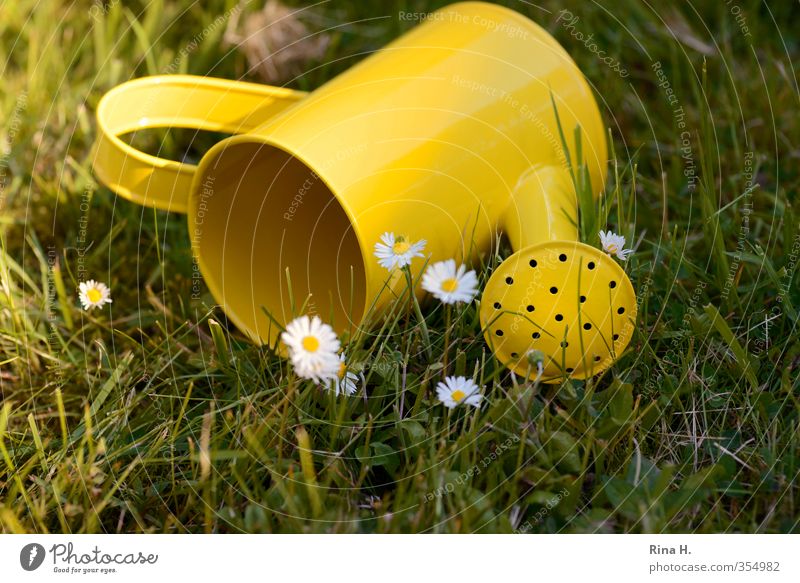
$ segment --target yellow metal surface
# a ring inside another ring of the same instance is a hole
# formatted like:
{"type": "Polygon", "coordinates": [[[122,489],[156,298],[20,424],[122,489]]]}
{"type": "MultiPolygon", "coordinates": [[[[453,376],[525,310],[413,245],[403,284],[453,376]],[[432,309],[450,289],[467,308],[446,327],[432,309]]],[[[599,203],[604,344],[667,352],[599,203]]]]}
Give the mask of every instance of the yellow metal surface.
{"type": "MultiPolygon", "coordinates": [[[[405,283],[379,266],[372,247],[387,230],[412,240],[426,239],[431,262],[454,257],[460,261],[489,251],[499,231],[506,231],[516,250],[554,240],[575,242],[575,197],[563,173],[565,159],[552,105],[556,103],[572,159],[577,160],[573,129],[580,125],[583,151],[594,192],[600,193],[605,177],[607,154],[602,120],[587,82],[563,48],[542,28],[511,9],[480,2],[464,2],[441,9],[402,37],[308,95],[223,81],[181,77],[193,90],[124,96],[126,85],[109,93],[97,113],[106,125],[98,149],[97,175],[117,192],[142,204],[187,211],[192,247],[211,292],[235,324],[256,342],[276,345],[280,327],[300,313],[319,314],[340,333],[351,333],[382,310],[405,283]],[[117,135],[157,124],[201,128],[239,134],[214,146],[195,168],[130,152],[117,135]]],[[[521,343],[498,348],[498,358],[519,370],[511,353],[521,350],[521,343]]],[[[618,266],[606,257],[596,259],[603,272],[617,276],[618,266]]],[[[561,268],[553,279],[573,277],[573,270],[561,268]]],[[[416,258],[411,269],[417,273],[424,261],[416,258]]],[[[162,86],[171,78],[156,78],[162,86]]]]}

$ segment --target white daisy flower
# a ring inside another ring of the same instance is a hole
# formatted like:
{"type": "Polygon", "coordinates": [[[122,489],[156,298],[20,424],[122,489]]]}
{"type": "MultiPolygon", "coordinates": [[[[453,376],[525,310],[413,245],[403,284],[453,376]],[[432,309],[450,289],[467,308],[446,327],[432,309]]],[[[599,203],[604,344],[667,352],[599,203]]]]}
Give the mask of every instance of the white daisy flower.
{"type": "Polygon", "coordinates": [[[454,259],[443,261],[435,263],[429,266],[423,275],[422,288],[431,293],[442,302],[448,304],[459,302],[468,302],[473,300],[477,293],[478,280],[475,271],[466,271],[466,266],[462,265],[457,268],[454,259]]]}
{"type": "Polygon", "coordinates": [[[482,396],[480,393],[481,388],[477,385],[472,380],[462,376],[456,377],[446,377],[444,382],[439,382],[437,386],[437,395],[439,399],[446,407],[451,409],[463,403],[464,404],[479,407],[482,396]]]}
{"type": "Polygon", "coordinates": [[[351,395],[357,391],[358,387],[357,382],[359,378],[357,374],[350,372],[347,368],[345,356],[344,354],[339,354],[339,368],[337,374],[337,378],[329,383],[329,385],[337,396],[340,394],[351,395]]]}
{"type": "Polygon", "coordinates": [[[291,361],[296,372],[300,377],[322,383],[337,379],[340,368],[340,363],[337,353],[341,345],[331,326],[322,322],[319,317],[301,316],[289,323],[280,338],[288,348],[291,361]]]}
{"type": "Polygon", "coordinates": [[[103,283],[92,280],[79,283],[79,298],[82,305],[83,309],[88,311],[96,307],[101,307],[107,303],[113,303],[110,294],[110,289],[103,283]]]}
{"type": "Polygon", "coordinates": [[[379,242],[375,244],[375,250],[374,254],[378,259],[381,266],[390,271],[396,268],[401,268],[410,264],[414,257],[423,257],[422,251],[427,243],[425,239],[412,243],[404,237],[396,237],[394,233],[386,232],[381,237],[379,242]]]}
{"type": "Polygon", "coordinates": [[[610,255],[615,254],[620,260],[626,260],[629,255],[633,253],[633,250],[629,249],[624,249],[625,241],[625,236],[618,235],[609,230],[608,232],[600,231],[599,234],[603,251],[610,255]]]}

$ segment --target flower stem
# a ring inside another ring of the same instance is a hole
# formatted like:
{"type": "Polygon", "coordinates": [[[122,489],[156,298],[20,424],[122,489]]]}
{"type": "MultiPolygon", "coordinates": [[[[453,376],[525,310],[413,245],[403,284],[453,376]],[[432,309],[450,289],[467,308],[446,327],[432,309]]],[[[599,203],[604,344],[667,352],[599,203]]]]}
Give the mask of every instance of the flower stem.
{"type": "Polygon", "coordinates": [[[419,324],[426,355],[429,362],[432,358],[431,346],[429,333],[425,319],[421,311],[418,301],[414,292],[413,278],[409,266],[404,266],[403,270],[406,276],[408,290],[412,306],[419,324]]]}
{"type": "Polygon", "coordinates": [[[449,304],[445,304],[445,322],[444,343],[443,366],[443,375],[447,373],[449,346],[450,331],[452,315],[452,306],[449,304]]]}

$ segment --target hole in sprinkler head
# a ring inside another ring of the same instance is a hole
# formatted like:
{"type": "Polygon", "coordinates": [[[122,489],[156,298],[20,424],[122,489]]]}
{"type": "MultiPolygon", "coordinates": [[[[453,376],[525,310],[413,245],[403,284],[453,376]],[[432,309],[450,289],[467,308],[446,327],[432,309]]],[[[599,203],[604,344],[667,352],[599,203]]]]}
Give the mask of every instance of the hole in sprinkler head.
{"type": "Polygon", "coordinates": [[[594,362],[599,362],[601,360],[601,356],[595,356],[594,360],[596,361],[594,362]]]}
{"type": "Polygon", "coordinates": [[[568,373],[572,373],[574,370],[574,368],[573,368],[569,367],[571,368],[566,368],[566,372],[568,373]]]}
{"type": "Polygon", "coordinates": [[[495,333],[498,336],[503,336],[504,333],[503,330],[498,329],[495,333]]]}
{"type": "Polygon", "coordinates": [[[500,302],[495,302],[493,305],[495,309],[501,309],[502,305],[501,306],[500,302]]]}
{"type": "Polygon", "coordinates": [[[617,282],[613,280],[609,283],[609,287],[613,289],[614,288],[616,287],[617,283],[617,282]]]}
{"type": "Polygon", "coordinates": [[[624,307],[620,307],[619,309],[618,307],[617,313],[621,315],[624,314],[625,310],[625,308],[624,307]]]}
{"type": "Polygon", "coordinates": [[[556,321],[562,321],[563,319],[563,315],[561,314],[557,314],[555,317],[556,321]]]}
{"type": "Polygon", "coordinates": [[[614,341],[618,340],[619,338],[619,334],[614,334],[612,337],[614,341]]]}
{"type": "Polygon", "coordinates": [[[560,345],[563,348],[565,348],[569,346],[569,343],[565,340],[561,342],[560,345]]]}
{"type": "Polygon", "coordinates": [[[559,255],[559,260],[562,262],[566,262],[567,258],[566,254],[563,254],[563,253],[559,255]]]}
{"type": "Polygon", "coordinates": [[[537,266],[537,262],[535,259],[531,259],[529,262],[529,264],[530,266],[535,268],[537,266]]]}
{"type": "Polygon", "coordinates": [[[511,355],[512,358],[517,358],[519,356],[517,352],[512,352],[511,355]]]}
{"type": "Polygon", "coordinates": [[[595,263],[590,261],[587,265],[587,266],[589,270],[593,270],[595,267],[595,263]]]}
{"type": "Polygon", "coordinates": [[[513,284],[514,281],[512,277],[506,277],[505,282],[509,285],[513,284]]]}
{"type": "Polygon", "coordinates": [[[584,329],[586,330],[590,330],[592,327],[593,326],[589,323],[585,323],[583,326],[584,329]]]}
{"type": "Polygon", "coordinates": [[[550,290],[549,290],[551,294],[557,294],[558,290],[558,288],[554,286],[552,288],[551,286],[550,290]]]}
{"type": "Polygon", "coordinates": [[[537,332],[535,332],[532,334],[532,338],[535,339],[536,339],[540,338],[541,334],[537,332]]]}
{"type": "Polygon", "coordinates": [[[526,308],[528,312],[533,312],[535,309],[533,305],[528,305],[526,308]]]}
{"type": "Polygon", "coordinates": [[[585,303],[586,300],[586,296],[582,295],[580,297],[580,303],[585,303]]]}

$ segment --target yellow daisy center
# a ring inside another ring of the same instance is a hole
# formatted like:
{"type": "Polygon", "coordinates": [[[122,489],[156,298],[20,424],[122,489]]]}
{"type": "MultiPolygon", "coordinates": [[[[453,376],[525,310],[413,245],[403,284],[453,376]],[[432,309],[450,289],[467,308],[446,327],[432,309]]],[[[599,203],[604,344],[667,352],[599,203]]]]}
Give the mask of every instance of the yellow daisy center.
{"type": "Polygon", "coordinates": [[[102,298],[102,294],[99,290],[95,288],[90,288],[86,293],[87,297],[91,303],[98,303],[102,298]]]}
{"type": "Polygon", "coordinates": [[[302,339],[302,345],[305,350],[309,352],[315,352],[319,349],[320,343],[316,337],[312,336],[307,336],[302,339]]]}
{"type": "Polygon", "coordinates": [[[393,252],[398,255],[406,253],[410,248],[410,244],[405,241],[397,241],[393,246],[393,252]]]}
{"type": "Polygon", "coordinates": [[[607,245],[607,250],[612,253],[616,253],[618,249],[618,245],[612,243],[607,245]]]}
{"type": "Polygon", "coordinates": [[[463,391],[459,390],[455,390],[451,395],[452,398],[457,402],[459,402],[464,399],[466,395],[463,391]]]}
{"type": "Polygon", "coordinates": [[[344,378],[346,373],[346,366],[344,362],[343,361],[340,365],[339,370],[337,374],[340,380],[344,378]]]}
{"type": "Polygon", "coordinates": [[[458,280],[454,278],[449,278],[444,280],[441,284],[441,289],[446,292],[452,292],[458,289],[458,280]]]}

